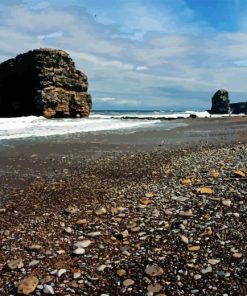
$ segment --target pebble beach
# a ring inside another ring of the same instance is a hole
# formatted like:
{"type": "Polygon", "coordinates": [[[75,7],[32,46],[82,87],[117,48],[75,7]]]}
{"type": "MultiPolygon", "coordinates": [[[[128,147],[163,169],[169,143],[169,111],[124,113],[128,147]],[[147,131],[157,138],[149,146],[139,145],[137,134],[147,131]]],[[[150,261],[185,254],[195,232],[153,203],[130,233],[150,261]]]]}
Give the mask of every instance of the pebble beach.
{"type": "Polygon", "coordinates": [[[39,159],[36,154],[26,156],[15,150],[10,158],[10,152],[4,152],[8,157],[7,165],[1,158],[3,167],[7,170],[0,177],[0,295],[146,295],[150,296],[181,295],[247,295],[246,267],[246,248],[247,226],[246,222],[247,170],[247,150],[246,135],[235,130],[236,137],[229,141],[198,142],[192,145],[181,145],[166,146],[157,141],[155,148],[137,150],[136,147],[120,153],[109,151],[95,157],[81,157],[70,154],[59,153],[55,158],[50,151],[45,158],[39,159]],[[22,159],[26,160],[25,165],[21,165],[22,159]]]}

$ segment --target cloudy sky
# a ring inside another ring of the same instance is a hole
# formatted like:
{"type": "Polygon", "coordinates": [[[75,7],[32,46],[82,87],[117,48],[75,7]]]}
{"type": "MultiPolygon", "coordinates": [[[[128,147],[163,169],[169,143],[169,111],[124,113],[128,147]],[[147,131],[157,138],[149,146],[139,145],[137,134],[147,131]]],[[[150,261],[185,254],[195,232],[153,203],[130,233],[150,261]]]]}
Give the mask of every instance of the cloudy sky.
{"type": "Polygon", "coordinates": [[[210,108],[212,95],[217,89],[222,88],[229,90],[231,102],[243,101],[247,100],[247,17],[247,0],[66,0],[50,0],[45,1],[33,0],[0,0],[0,62],[34,48],[49,47],[66,50],[76,62],[76,66],[88,76],[90,86],[89,90],[93,97],[94,109],[199,109],[210,108]]]}

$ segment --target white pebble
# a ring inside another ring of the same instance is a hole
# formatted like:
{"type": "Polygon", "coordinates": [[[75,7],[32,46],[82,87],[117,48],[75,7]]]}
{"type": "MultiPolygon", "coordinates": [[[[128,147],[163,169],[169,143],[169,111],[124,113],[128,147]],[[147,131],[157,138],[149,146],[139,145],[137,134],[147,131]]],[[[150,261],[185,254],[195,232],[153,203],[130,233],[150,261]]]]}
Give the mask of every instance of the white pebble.
{"type": "Polygon", "coordinates": [[[101,265],[96,269],[99,271],[104,271],[107,266],[105,265],[101,265]]]}
{"type": "Polygon", "coordinates": [[[91,241],[89,240],[82,240],[84,241],[79,241],[74,244],[74,247],[77,248],[84,248],[88,247],[91,243],[91,241]]]}
{"type": "Polygon", "coordinates": [[[182,242],[184,242],[186,244],[190,243],[189,242],[188,238],[186,236],[182,235],[181,238],[182,242]]]}
{"type": "Polygon", "coordinates": [[[52,286],[44,284],[43,291],[45,294],[53,294],[51,295],[55,294],[52,286]]]}
{"type": "Polygon", "coordinates": [[[63,274],[67,272],[67,270],[65,269],[59,269],[56,274],[58,278],[59,277],[63,275],[63,274]]]}
{"type": "Polygon", "coordinates": [[[212,268],[213,267],[209,266],[206,268],[201,270],[201,273],[204,274],[212,272],[212,268]]]}
{"type": "Polygon", "coordinates": [[[77,255],[81,255],[85,253],[85,249],[81,248],[78,248],[74,250],[73,253],[73,254],[77,255]]]}
{"type": "Polygon", "coordinates": [[[93,237],[100,236],[101,234],[101,232],[99,231],[94,232],[88,233],[88,236],[93,237]]]}
{"type": "Polygon", "coordinates": [[[81,272],[77,272],[73,274],[73,278],[76,279],[80,278],[81,276],[81,272]]]}
{"type": "Polygon", "coordinates": [[[202,276],[200,274],[196,274],[195,276],[194,274],[194,279],[197,280],[201,279],[202,276]]]}

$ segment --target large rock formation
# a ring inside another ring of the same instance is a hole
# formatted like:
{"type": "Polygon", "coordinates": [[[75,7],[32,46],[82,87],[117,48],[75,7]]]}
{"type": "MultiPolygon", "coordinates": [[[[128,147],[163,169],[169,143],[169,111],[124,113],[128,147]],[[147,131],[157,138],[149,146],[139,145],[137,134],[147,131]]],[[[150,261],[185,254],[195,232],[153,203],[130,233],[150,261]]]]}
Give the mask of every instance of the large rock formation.
{"type": "Polygon", "coordinates": [[[0,64],[0,117],[10,117],[34,115],[42,115],[48,118],[57,117],[74,117],[78,116],[85,117],[89,115],[92,103],[91,96],[87,93],[88,87],[87,76],[75,68],[75,64],[67,53],[61,50],[47,49],[37,49],[17,56],[16,58],[8,60],[0,64]]]}
{"type": "Polygon", "coordinates": [[[229,113],[230,110],[228,90],[221,89],[217,91],[212,98],[212,105],[210,113],[213,114],[225,114],[229,113]]]}

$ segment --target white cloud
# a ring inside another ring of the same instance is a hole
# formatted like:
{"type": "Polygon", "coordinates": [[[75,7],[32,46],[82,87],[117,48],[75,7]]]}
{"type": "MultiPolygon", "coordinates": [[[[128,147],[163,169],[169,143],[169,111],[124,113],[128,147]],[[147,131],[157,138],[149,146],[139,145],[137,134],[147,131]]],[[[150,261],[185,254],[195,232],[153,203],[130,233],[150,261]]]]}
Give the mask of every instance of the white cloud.
{"type": "Polygon", "coordinates": [[[123,99],[119,98],[119,99],[112,97],[104,97],[102,98],[95,98],[96,102],[108,104],[113,105],[121,105],[134,106],[139,104],[140,102],[139,100],[127,99],[123,99]]]}
{"type": "Polygon", "coordinates": [[[114,60],[107,58],[109,59],[99,57],[95,55],[86,53],[72,51],[68,49],[67,51],[71,54],[72,57],[78,58],[84,61],[90,62],[90,63],[94,64],[95,67],[99,68],[103,68],[106,70],[112,69],[127,70],[133,70],[134,68],[134,66],[128,63],[124,63],[118,60],[114,60]]]}
{"type": "Polygon", "coordinates": [[[38,34],[37,39],[42,40],[46,39],[55,38],[61,37],[63,36],[63,32],[61,31],[56,31],[58,32],[49,33],[51,34],[39,35],[38,34]]]}
{"type": "Polygon", "coordinates": [[[148,67],[144,66],[137,66],[136,69],[138,71],[143,71],[148,69],[148,67]]]}
{"type": "Polygon", "coordinates": [[[102,97],[104,98],[99,98],[98,101],[103,102],[115,102],[116,100],[116,98],[110,97],[102,97]]]}

